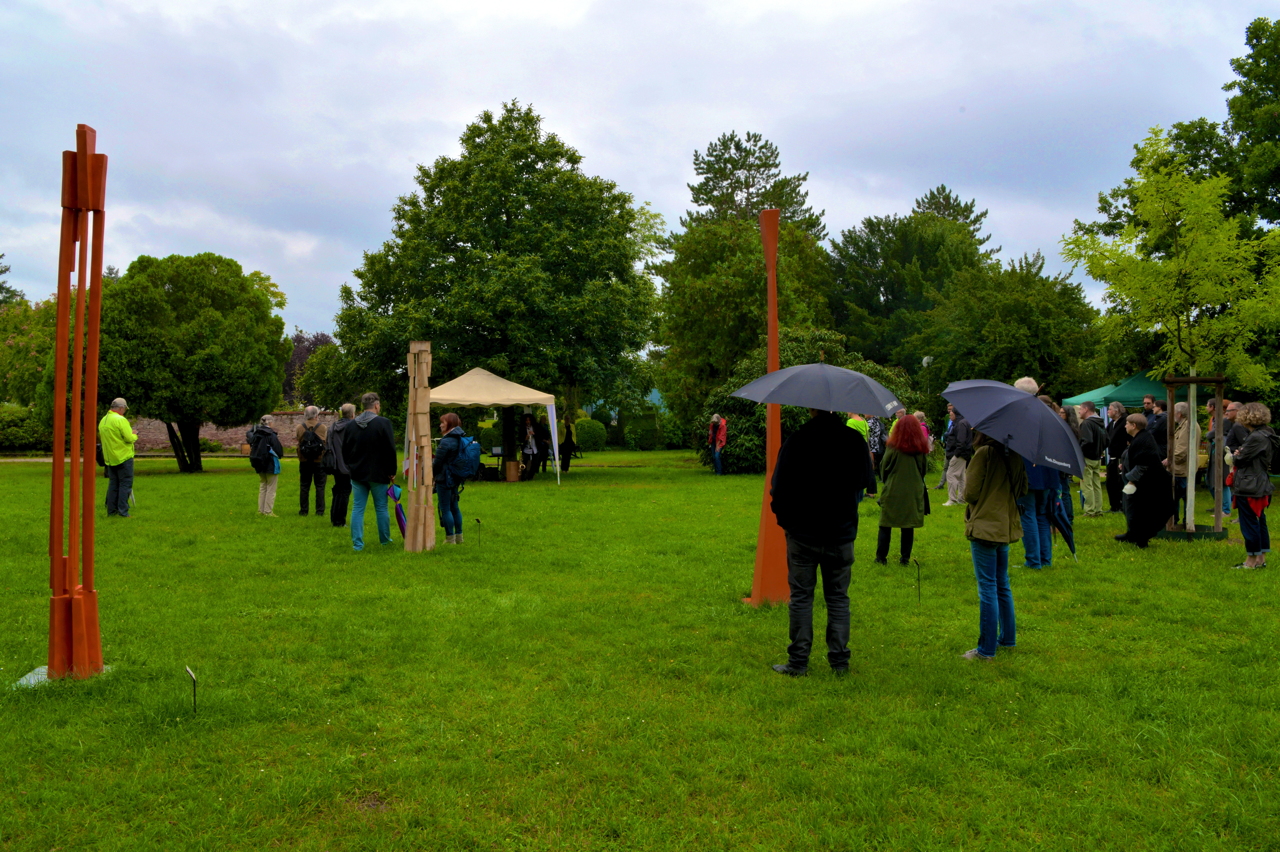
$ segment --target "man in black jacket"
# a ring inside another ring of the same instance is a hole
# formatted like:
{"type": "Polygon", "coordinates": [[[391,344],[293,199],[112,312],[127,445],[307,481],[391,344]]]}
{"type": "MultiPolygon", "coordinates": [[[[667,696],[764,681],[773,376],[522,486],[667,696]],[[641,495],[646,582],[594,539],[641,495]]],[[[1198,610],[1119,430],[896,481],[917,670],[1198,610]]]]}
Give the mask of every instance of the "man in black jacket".
{"type": "Polygon", "coordinates": [[[779,674],[805,676],[813,638],[812,608],[819,569],[827,608],[826,640],[830,667],[838,674],[848,673],[850,620],[848,591],[858,520],[856,495],[872,482],[869,448],[861,435],[832,413],[811,408],[811,419],[785,442],[779,454],[771,485],[772,509],[786,534],[790,594],[788,663],[772,666],[779,674]]]}
{"type": "Polygon", "coordinates": [[[363,412],[342,433],[342,457],[350,473],[352,489],[354,495],[350,528],[354,551],[363,550],[364,515],[369,496],[373,497],[380,544],[391,544],[390,521],[387,503],[387,486],[395,480],[397,460],[393,427],[388,419],[380,416],[380,399],[376,393],[365,393],[362,398],[363,412]]]}
{"type": "Polygon", "coordinates": [[[1080,422],[1079,439],[1085,463],[1085,469],[1082,478],[1082,490],[1085,500],[1084,513],[1085,517],[1101,517],[1104,513],[1102,493],[1101,474],[1102,457],[1108,442],[1106,427],[1093,401],[1086,401],[1078,406],[1078,414],[1080,422]]]}
{"type": "Polygon", "coordinates": [[[1122,490],[1125,484],[1120,469],[1120,461],[1131,440],[1125,428],[1126,412],[1122,402],[1112,402],[1108,407],[1108,414],[1111,421],[1107,427],[1108,439],[1107,449],[1108,453],[1107,476],[1106,482],[1110,511],[1116,513],[1123,512],[1123,501],[1122,490]]]}
{"type": "Polygon", "coordinates": [[[1168,439],[1167,412],[1165,411],[1166,401],[1161,399],[1153,399],[1152,413],[1148,418],[1147,430],[1155,441],[1162,459],[1167,458],[1168,454],[1168,439]]]}

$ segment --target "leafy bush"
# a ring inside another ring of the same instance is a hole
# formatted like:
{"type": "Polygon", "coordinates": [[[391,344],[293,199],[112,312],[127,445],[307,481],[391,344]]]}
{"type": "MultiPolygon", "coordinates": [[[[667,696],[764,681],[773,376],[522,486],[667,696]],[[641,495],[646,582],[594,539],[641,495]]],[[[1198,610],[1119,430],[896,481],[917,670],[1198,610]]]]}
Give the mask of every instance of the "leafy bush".
{"type": "Polygon", "coordinates": [[[636,415],[627,420],[625,428],[626,445],[628,449],[646,451],[657,449],[661,442],[661,434],[659,429],[657,413],[652,412],[644,414],[636,415]]]}
{"type": "Polygon", "coordinates": [[[52,451],[52,437],[38,416],[29,408],[3,403],[0,407],[0,452],[52,451]]]}
{"type": "Polygon", "coordinates": [[[492,451],[492,448],[501,446],[501,434],[500,430],[491,426],[486,426],[480,429],[479,439],[484,452],[488,453],[492,451]]]}
{"type": "Polygon", "coordinates": [[[601,451],[605,448],[606,436],[605,426],[596,419],[586,418],[578,421],[576,425],[578,447],[583,452],[596,452],[601,451]]]}
{"type": "Polygon", "coordinates": [[[224,448],[221,443],[204,438],[199,438],[199,446],[201,454],[208,453],[217,453],[222,452],[224,448]]]}
{"type": "Polygon", "coordinates": [[[670,412],[660,410],[656,415],[659,434],[660,445],[663,449],[674,450],[692,448],[696,446],[694,432],[681,422],[677,416],[670,412]]]}

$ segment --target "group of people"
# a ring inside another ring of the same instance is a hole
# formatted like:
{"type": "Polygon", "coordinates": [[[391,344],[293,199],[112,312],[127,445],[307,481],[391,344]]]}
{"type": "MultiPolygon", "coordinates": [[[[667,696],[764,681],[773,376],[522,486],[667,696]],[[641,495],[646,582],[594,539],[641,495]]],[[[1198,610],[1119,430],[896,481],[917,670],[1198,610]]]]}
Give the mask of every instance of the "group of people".
{"type": "MultiPolygon", "coordinates": [[[[791,677],[806,675],[813,639],[812,608],[819,575],[828,610],[826,635],[828,663],[838,675],[849,668],[849,586],[862,495],[875,493],[880,479],[880,518],[874,561],[887,564],[893,529],[900,529],[899,563],[910,562],[915,533],[929,513],[926,459],[934,444],[922,415],[898,411],[887,434],[880,420],[849,413],[845,421],[834,413],[812,409],[809,421],[786,440],[779,454],[771,484],[771,507],[786,536],[790,596],[788,661],[772,668],[791,677]]],[[[1009,578],[1009,545],[1022,541],[1025,567],[1040,569],[1053,564],[1052,513],[1059,508],[1074,520],[1070,475],[1026,460],[972,426],[950,404],[944,436],[944,479],[933,488],[947,487],[947,506],[962,505],[979,599],[978,645],[960,656],[970,660],[989,660],[1016,643],[1015,609],[1009,578]]],[[[1189,454],[1198,448],[1200,434],[1186,403],[1174,405],[1175,437],[1169,449],[1163,401],[1148,397],[1148,412],[1128,414],[1120,403],[1112,403],[1108,426],[1092,402],[1063,407],[1043,395],[1038,398],[1063,419],[1079,441],[1085,465],[1081,481],[1085,517],[1104,515],[1102,472],[1106,457],[1106,489],[1112,512],[1124,512],[1128,529],[1115,539],[1144,547],[1173,514],[1173,486],[1185,499],[1189,454]]],[[[1257,402],[1227,405],[1226,463],[1234,466],[1232,493],[1246,547],[1246,558],[1237,568],[1262,568],[1270,548],[1265,513],[1273,489],[1269,474],[1273,455],[1280,453],[1280,438],[1270,429],[1271,410],[1257,402]]],[[[1014,386],[1035,396],[1040,388],[1032,377],[1023,377],[1014,386]]],[[[715,422],[707,439],[714,445],[715,422]]]]}

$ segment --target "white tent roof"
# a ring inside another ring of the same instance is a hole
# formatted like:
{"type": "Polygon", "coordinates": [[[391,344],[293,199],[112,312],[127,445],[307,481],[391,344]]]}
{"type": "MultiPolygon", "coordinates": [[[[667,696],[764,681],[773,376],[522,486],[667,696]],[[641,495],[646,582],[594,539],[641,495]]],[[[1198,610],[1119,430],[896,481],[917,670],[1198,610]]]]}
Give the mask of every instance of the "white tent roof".
{"type": "Polygon", "coordinates": [[[493,374],[481,368],[475,368],[451,381],[430,389],[430,401],[432,405],[458,407],[479,407],[525,405],[554,405],[555,399],[553,394],[542,392],[516,384],[493,374]]]}

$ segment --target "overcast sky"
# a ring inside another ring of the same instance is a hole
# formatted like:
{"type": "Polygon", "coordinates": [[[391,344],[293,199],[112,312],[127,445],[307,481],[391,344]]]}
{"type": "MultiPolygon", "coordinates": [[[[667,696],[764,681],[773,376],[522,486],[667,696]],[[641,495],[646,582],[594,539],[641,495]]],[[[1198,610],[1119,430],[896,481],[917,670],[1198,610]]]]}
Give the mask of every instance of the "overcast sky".
{"type": "Polygon", "coordinates": [[[942,182],[990,211],[988,227],[1006,258],[1041,249],[1058,268],[1058,241],[1076,218],[1093,218],[1096,195],[1125,178],[1133,146],[1151,127],[1202,116],[1223,119],[1230,58],[1244,55],[1244,29],[1253,18],[1280,14],[1275,2],[1152,0],[997,1],[973,4],[929,0],[673,2],[473,0],[469,2],[206,0],[8,0],[0,5],[0,110],[0,250],[12,268],[8,281],[36,299],[55,286],[61,150],[73,147],[77,122],[97,128],[100,151],[109,155],[106,261],[123,269],[137,256],[215,252],[270,274],[287,294],[286,323],[310,331],[331,330],[339,286],[389,235],[395,198],[412,190],[415,165],[458,154],[458,136],[479,113],[513,99],[533,105],[548,128],[583,153],[585,172],[607,177],[675,223],[687,206],[693,153],[726,131],[758,131],[779,146],[785,173],[809,172],[810,201],[835,236],[867,216],[907,212],[915,199],[942,182]]]}

